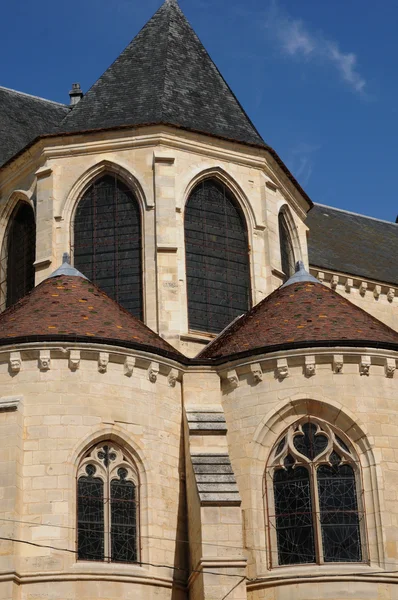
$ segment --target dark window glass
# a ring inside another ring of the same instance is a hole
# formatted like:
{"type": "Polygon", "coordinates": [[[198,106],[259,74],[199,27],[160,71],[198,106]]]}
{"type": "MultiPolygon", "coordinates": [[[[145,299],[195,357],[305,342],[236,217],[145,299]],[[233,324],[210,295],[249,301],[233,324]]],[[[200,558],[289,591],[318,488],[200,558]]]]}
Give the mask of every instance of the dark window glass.
{"type": "Polygon", "coordinates": [[[295,261],[292,243],[288,227],[283,213],[279,213],[279,232],[280,244],[281,258],[282,270],[285,275],[285,281],[293,275],[295,271],[295,261]]]}
{"type": "Polygon", "coordinates": [[[11,306],[33,289],[35,281],[35,271],[34,264],[35,260],[36,228],[34,214],[32,209],[27,203],[19,203],[12,215],[7,235],[7,274],[6,297],[6,307],[11,306]]]}
{"type": "Polygon", "coordinates": [[[346,464],[339,465],[340,457],[334,452],[331,458],[332,466],[323,465],[319,467],[317,471],[321,526],[324,558],[325,562],[360,562],[362,558],[359,519],[355,475],[351,466],[346,464]]]}
{"type": "Polygon", "coordinates": [[[74,224],[74,264],[77,269],[136,317],[143,319],[142,282],[142,250],[140,210],[137,200],[128,187],[114,176],[107,174],[96,181],[83,196],[77,208],[74,224]]]}
{"type": "Polygon", "coordinates": [[[112,561],[123,562],[135,562],[137,558],[136,519],[136,487],[132,482],[126,481],[127,473],[126,469],[120,468],[118,472],[119,479],[111,481],[111,553],[112,561]]]}
{"type": "Polygon", "coordinates": [[[189,327],[194,330],[218,333],[235,318],[250,309],[250,274],[247,231],[243,215],[233,197],[224,185],[210,178],[200,183],[193,191],[187,203],[185,217],[185,232],[189,327]]]}
{"type": "Polygon", "coordinates": [[[303,433],[296,434],[294,438],[294,446],[299,452],[311,460],[317,457],[327,447],[328,441],[327,437],[321,433],[317,433],[318,427],[312,423],[304,423],[302,426],[303,433]]]}
{"type": "Polygon", "coordinates": [[[276,526],[279,564],[284,565],[306,563],[314,563],[316,559],[315,554],[314,533],[309,470],[303,467],[292,468],[288,463],[295,462],[290,458],[286,463],[286,469],[275,470],[274,481],[275,520],[276,526]]]}
{"type": "Polygon", "coordinates": [[[78,558],[82,560],[104,560],[104,486],[103,481],[99,478],[94,477],[96,470],[95,465],[87,465],[86,470],[87,476],[83,476],[78,479],[78,541],[78,558]]]}

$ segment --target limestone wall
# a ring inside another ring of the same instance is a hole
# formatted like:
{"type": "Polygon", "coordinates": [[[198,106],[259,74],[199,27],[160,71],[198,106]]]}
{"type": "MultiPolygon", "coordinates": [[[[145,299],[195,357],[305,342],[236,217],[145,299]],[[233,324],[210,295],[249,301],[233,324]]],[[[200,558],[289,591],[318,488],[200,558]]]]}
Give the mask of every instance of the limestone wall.
{"type": "Polygon", "coordinates": [[[228,449],[241,496],[248,571],[247,593],[250,599],[284,600],[288,598],[373,599],[379,598],[388,599],[396,598],[398,561],[397,499],[398,417],[396,401],[398,388],[395,373],[397,356],[380,351],[340,350],[333,355],[329,350],[306,353],[298,351],[253,359],[247,363],[229,364],[222,372],[222,403],[228,427],[228,449]],[[271,449],[286,428],[305,415],[314,416],[332,424],[351,440],[361,464],[363,495],[366,517],[366,536],[363,531],[364,563],[287,566],[277,566],[277,550],[267,513],[265,470],[271,449]]]}
{"type": "Polygon", "coordinates": [[[37,222],[36,279],[38,284],[61,264],[63,252],[71,252],[73,262],[73,220],[76,207],[82,195],[95,178],[106,172],[115,173],[129,185],[136,195],[141,208],[143,237],[144,309],[145,323],[189,355],[195,355],[212,336],[202,336],[201,341],[188,327],[185,266],[184,217],[185,204],[193,187],[205,177],[216,177],[229,188],[240,205],[246,220],[248,231],[253,304],[258,302],[280,285],[282,280],[278,225],[278,213],[282,207],[288,210],[292,236],[295,240],[296,258],[307,262],[306,234],[307,228],[304,222],[308,205],[288,180],[274,160],[264,151],[168,128],[151,127],[130,131],[95,134],[42,141],[35,146],[35,152],[24,154],[0,173],[0,244],[3,239],[10,212],[10,203],[15,202],[15,190],[19,190],[23,200],[30,202],[34,196],[37,222]]]}
{"type": "Polygon", "coordinates": [[[184,569],[186,545],[176,541],[186,538],[185,494],[181,423],[181,399],[180,382],[168,377],[173,364],[154,362],[151,356],[137,356],[133,371],[125,371],[125,351],[113,348],[104,372],[99,372],[99,349],[83,349],[79,358],[74,354],[72,364],[68,349],[52,349],[48,363],[49,349],[42,351],[26,347],[21,349],[19,369],[15,362],[12,372],[8,352],[0,353],[0,379],[1,383],[0,424],[2,434],[0,520],[0,537],[19,539],[23,543],[0,542],[1,565],[0,598],[19,600],[136,598],[184,599],[186,573],[173,568],[184,569]],[[94,443],[107,440],[120,444],[134,459],[140,478],[139,520],[140,540],[140,565],[78,561],[76,555],[76,474],[80,455],[94,443]],[[5,403],[10,396],[20,396],[20,400],[11,412],[5,410],[5,403]],[[11,582],[15,583],[14,596],[9,595],[11,582]]]}

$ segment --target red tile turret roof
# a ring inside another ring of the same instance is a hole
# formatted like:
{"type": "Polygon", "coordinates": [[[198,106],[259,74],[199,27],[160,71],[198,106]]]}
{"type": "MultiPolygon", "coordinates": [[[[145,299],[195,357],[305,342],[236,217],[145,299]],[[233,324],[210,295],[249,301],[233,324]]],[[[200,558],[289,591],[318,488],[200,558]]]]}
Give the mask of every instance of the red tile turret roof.
{"type": "Polygon", "coordinates": [[[386,347],[395,346],[398,351],[398,333],[323,284],[307,280],[280,287],[239,319],[235,321],[201,352],[196,359],[220,359],[234,355],[264,352],[286,348],[339,345],[386,347]]]}
{"type": "Polygon", "coordinates": [[[95,285],[85,278],[72,275],[60,275],[46,279],[18,302],[0,315],[0,345],[10,344],[14,341],[68,341],[100,343],[130,347],[142,347],[146,350],[175,358],[184,358],[179,352],[153,331],[110,298],[95,285]]]}

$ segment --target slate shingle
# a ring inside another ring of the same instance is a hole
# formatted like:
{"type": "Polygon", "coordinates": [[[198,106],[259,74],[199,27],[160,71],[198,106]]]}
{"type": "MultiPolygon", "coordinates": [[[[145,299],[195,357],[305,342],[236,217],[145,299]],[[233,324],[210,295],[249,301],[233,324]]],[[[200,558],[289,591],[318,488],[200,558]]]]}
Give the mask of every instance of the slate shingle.
{"type": "Polygon", "coordinates": [[[5,88],[0,87],[0,167],[40,135],[53,133],[55,129],[70,110],[67,106],[25,94],[5,88]]]}
{"type": "Polygon", "coordinates": [[[310,265],[382,282],[398,285],[398,224],[383,221],[321,205],[315,205],[308,214],[306,222],[310,229],[308,246],[310,265]]]}
{"type": "Polygon", "coordinates": [[[166,1],[116,60],[73,109],[60,126],[60,131],[67,132],[152,124],[167,124],[224,138],[265,147],[264,142],[230,89],[175,1],[166,1]]]}

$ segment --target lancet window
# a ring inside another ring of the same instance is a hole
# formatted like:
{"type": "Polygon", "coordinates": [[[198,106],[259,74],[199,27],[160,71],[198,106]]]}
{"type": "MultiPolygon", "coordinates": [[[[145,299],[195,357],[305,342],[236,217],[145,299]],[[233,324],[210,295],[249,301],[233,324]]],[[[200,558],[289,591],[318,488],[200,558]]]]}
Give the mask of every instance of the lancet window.
{"type": "Polygon", "coordinates": [[[132,462],[120,447],[111,442],[102,442],[89,450],[83,458],[78,469],[77,482],[77,553],[80,560],[133,563],[138,561],[138,530],[139,500],[138,495],[139,489],[137,472],[132,462]]]}
{"type": "Polygon", "coordinates": [[[35,269],[34,265],[36,250],[36,228],[35,219],[32,207],[25,202],[19,202],[12,213],[6,233],[2,251],[1,264],[1,299],[2,309],[11,306],[33,289],[35,282],[35,269]]]}
{"type": "Polygon", "coordinates": [[[214,179],[206,179],[196,186],[192,192],[187,203],[185,215],[185,235],[189,330],[218,333],[235,318],[250,309],[250,272],[247,228],[243,214],[231,192],[220,182],[214,179]]]}
{"type": "Polygon", "coordinates": [[[138,202],[133,192],[119,179],[114,175],[107,174],[96,180],[83,196],[77,207],[74,222],[74,237],[73,248],[74,266],[132,314],[141,319],[143,318],[142,282],[142,250],[141,217],[138,202]]]}
{"type": "Polygon", "coordinates": [[[310,563],[361,562],[365,560],[364,540],[365,534],[364,513],[359,464],[353,449],[330,425],[315,418],[306,417],[289,428],[273,449],[269,466],[266,471],[269,525],[272,565],[288,565],[310,563]]]}
{"type": "Polygon", "coordinates": [[[285,276],[285,281],[293,275],[295,271],[295,257],[291,237],[285,215],[281,211],[278,218],[281,261],[282,270],[285,276]]]}

